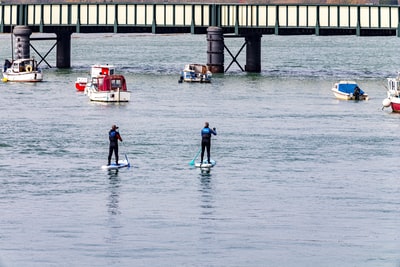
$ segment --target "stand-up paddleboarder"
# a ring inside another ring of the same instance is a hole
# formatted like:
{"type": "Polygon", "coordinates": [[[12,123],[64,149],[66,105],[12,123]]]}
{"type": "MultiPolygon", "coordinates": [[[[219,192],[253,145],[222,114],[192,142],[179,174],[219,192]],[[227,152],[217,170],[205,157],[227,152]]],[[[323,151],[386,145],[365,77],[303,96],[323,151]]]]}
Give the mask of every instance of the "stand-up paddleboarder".
{"type": "Polygon", "coordinates": [[[111,160],[113,152],[114,152],[116,163],[117,166],[118,164],[119,157],[118,154],[118,140],[122,142],[123,141],[118,131],[116,130],[120,127],[115,126],[117,125],[112,125],[112,127],[110,131],[109,132],[109,139],[110,143],[109,147],[108,164],[109,165],[111,164],[111,160]]]}
{"type": "Polygon", "coordinates": [[[210,129],[209,127],[209,123],[207,122],[205,122],[205,126],[204,127],[201,131],[202,140],[201,143],[202,152],[201,153],[201,159],[200,164],[204,163],[203,162],[204,154],[206,147],[207,149],[207,154],[208,164],[212,163],[210,161],[211,154],[210,156],[211,140],[212,133],[214,135],[217,135],[216,128],[210,129]]]}

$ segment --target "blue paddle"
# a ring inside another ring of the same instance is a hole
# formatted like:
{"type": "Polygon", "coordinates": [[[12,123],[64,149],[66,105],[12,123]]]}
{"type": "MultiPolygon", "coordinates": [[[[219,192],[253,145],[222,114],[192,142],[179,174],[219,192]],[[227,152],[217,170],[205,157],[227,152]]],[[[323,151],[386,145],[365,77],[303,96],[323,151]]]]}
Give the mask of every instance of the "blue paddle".
{"type": "Polygon", "coordinates": [[[201,151],[201,148],[200,148],[195,156],[192,160],[193,161],[188,162],[190,163],[188,164],[193,166],[195,163],[195,161],[199,155],[201,151]]]}

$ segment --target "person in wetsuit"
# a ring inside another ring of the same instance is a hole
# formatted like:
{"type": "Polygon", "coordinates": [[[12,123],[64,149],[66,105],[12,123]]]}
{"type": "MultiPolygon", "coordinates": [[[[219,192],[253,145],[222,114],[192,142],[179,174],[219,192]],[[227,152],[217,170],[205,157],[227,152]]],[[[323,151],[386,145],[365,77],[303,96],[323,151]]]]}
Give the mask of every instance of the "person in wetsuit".
{"type": "Polygon", "coordinates": [[[209,127],[209,123],[207,122],[205,122],[205,126],[204,127],[201,131],[202,140],[201,145],[202,149],[201,156],[201,165],[203,162],[204,154],[206,147],[207,149],[207,156],[208,162],[210,165],[210,157],[211,139],[211,135],[217,135],[216,128],[210,129],[209,127]]]}
{"type": "Polygon", "coordinates": [[[119,160],[118,151],[118,140],[122,142],[122,139],[117,129],[120,128],[115,125],[114,124],[109,132],[109,139],[110,143],[109,147],[108,164],[109,165],[111,164],[111,160],[113,152],[114,152],[116,163],[118,166],[118,158],[119,160]]]}

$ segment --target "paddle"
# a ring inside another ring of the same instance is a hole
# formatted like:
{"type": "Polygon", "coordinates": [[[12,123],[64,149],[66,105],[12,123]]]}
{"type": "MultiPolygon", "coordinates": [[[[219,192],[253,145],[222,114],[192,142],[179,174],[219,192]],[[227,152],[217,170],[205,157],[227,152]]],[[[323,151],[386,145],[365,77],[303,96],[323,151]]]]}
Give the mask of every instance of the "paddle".
{"type": "Polygon", "coordinates": [[[195,163],[195,161],[199,155],[201,151],[201,146],[200,148],[195,156],[192,160],[193,161],[188,162],[190,163],[188,164],[193,166],[195,163]]]}
{"type": "Polygon", "coordinates": [[[127,162],[128,166],[128,169],[130,167],[130,163],[128,159],[126,152],[125,154],[125,158],[127,162]]]}

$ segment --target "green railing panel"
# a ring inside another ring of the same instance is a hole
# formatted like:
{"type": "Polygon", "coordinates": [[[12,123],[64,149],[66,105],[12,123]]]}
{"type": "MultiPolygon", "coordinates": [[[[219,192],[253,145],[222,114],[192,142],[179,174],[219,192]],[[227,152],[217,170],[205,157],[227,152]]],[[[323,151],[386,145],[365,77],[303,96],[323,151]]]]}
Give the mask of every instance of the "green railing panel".
{"type": "Polygon", "coordinates": [[[11,26],[19,24],[24,24],[43,27],[48,26],[105,26],[114,26],[117,30],[118,26],[131,27],[139,26],[154,27],[170,26],[175,27],[199,27],[218,26],[238,29],[243,28],[312,28],[316,27],[323,28],[341,28],[346,29],[350,28],[367,29],[397,29],[400,22],[399,13],[399,6],[362,5],[336,5],[262,4],[205,4],[197,3],[193,4],[145,3],[101,3],[95,4],[85,3],[69,4],[0,4],[1,26],[3,31],[5,26],[11,26]]]}

